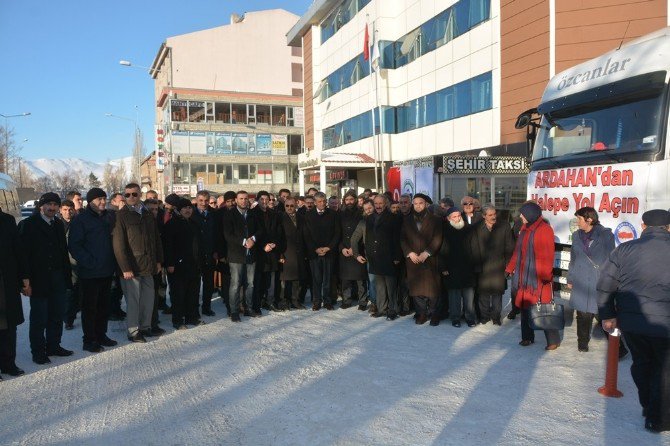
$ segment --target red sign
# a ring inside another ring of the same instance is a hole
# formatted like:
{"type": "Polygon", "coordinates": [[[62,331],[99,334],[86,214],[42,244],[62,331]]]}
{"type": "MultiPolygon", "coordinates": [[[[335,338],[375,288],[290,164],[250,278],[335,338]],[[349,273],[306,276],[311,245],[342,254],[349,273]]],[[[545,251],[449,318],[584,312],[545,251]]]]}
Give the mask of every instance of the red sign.
{"type": "Polygon", "coordinates": [[[388,170],[386,179],[388,188],[386,189],[393,193],[393,199],[397,201],[399,200],[401,193],[401,174],[400,167],[394,166],[388,170]]]}

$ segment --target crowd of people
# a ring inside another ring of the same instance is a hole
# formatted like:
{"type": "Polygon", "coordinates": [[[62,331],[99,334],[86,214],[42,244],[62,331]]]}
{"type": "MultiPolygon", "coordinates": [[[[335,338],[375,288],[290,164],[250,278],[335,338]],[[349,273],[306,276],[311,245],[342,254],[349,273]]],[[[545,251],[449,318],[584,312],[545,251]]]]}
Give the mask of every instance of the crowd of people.
{"type": "MultiPolygon", "coordinates": [[[[202,316],[215,316],[211,298],[218,292],[231,322],[241,322],[243,317],[261,317],[263,311],[307,310],[307,296],[312,311],[354,308],[386,321],[413,315],[416,324],[438,325],[445,319],[455,328],[490,323],[501,326],[503,315],[502,297],[510,283],[512,300],[508,319],[521,315],[521,346],[528,347],[536,340],[529,319],[532,305],[554,301],[554,233],[536,202],[524,202],[513,225],[493,205],[465,196],[457,204],[445,197],[435,204],[427,194],[403,195],[395,202],[390,194],[346,192],[341,200],[312,188],[302,197],[282,188],[277,195],[262,190],[253,196],[242,190],[217,196],[202,190],[192,199],[170,194],[163,204],[153,190],[143,195],[139,185],[132,183],[108,198],[103,189],[93,188],[86,193],[86,207],[81,194],[73,191],[62,200],[56,193],[43,194],[34,214],[17,224],[11,216],[0,213],[0,372],[15,376],[24,373],[16,364],[16,327],[24,322],[20,293],[30,299],[29,334],[32,357],[36,364],[48,364],[51,356],[70,356],[74,352],[61,346],[62,329],[72,329],[80,312],[84,351],[100,352],[119,343],[107,336],[108,320],[126,320],[128,341],[141,343],[166,331],[159,326],[159,311],[169,315],[176,331],[204,324],[202,316]],[[125,312],[120,304],[125,295],[125,312]]],[[[578,351],[587,353],[593,322],[599,316],[607,330],[621,326],[633,355],[635,379],[648,422],[657,430],[668,425],[670,310],[670,278],[657,270],[670,252],[670,213],[658,210],[645,212],[641,242],[653,239],[657,253],[643,253],[655,259],[635,268],[634,279],[622,272],[633,253],[615,247],[612,231],[599,223],[596,209],[586,207],[576,211],[578,230],[574,233],[567,287],[572,289],[571,304],[577,312],[578,351]]],[[[544,330],[548,352],[562,344],[559,330],[544,330]]],[[[621,356],[628,354],[622,342],[621,356]]]]}

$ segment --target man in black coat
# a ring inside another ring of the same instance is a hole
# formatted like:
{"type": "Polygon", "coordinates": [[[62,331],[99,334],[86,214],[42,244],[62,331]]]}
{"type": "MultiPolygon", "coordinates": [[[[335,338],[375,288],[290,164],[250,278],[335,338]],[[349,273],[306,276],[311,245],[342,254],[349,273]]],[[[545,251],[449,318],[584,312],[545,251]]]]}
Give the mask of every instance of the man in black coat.
{"type": "Polygon", "coordinates": [[[214,288],[214,273],[219,256],[217,248],[219,244],[216,239],[219,233],[218,228],[218,215],[215,209],[209,206],[209,201],[210,195],[208,191],[202,190],[197,193],[196,198],[197,208],[194,210],[192,218],[199,228],[199,256],[199,269],[201,273],[202,285],[202,314],[208,316],[214,316],[215,312],[211,308],[211,301],[214,288]]]}
{"type": "Polygon", "coordinates": [[[186,329],[188,325],[202,325],[198,309],[198,300],[201,276],[200,269],[200,234],[201,228],[192,218],[194,211],[192,205],[188,199],[180,198],[176,207],[177,211],[166,224],[164,233],[165,249],[165,263],[171,290],[172,322],[175,329],[180,330],[186,329]]]}
{"type": "Polygon", "coordinates": [[[616,327],[621,330],[632,355],[631,373],[638,390],[640,403],[645,417],[645,428],[653,432],[670,431],[670,275],[667,270],[670,260],[670,213],[664,210],[650,210],[643,214],[642,234],[639,239],[620,244],[601,268],[597,287],[599,294],[599,313],[604,330],[611,333],[616,327]]]}
{"type": "Polygon", "coordinates": [[[304,246],[302,232],[305,218],[297,213],[296,199],[289,197],[284,200],[285,213],[280,214],[282,232],[281,243],[277,248],[280,253],[281,273],[282,303],[289,303],[295,309],[305,309],[303,302],[304,294],[303,290],[306,286],[305,280],[309,273],[309,267],[305,259],[304,246]]]}
{"type": "Polygon", "coordinates": [[[366,261],[369,262],[369,273],[375,275],[376,299],[377,312],[371,314],[372,317],[386,316],[388,320],[394,320],[397,316],[395,297],[397,290],[397,269],[402,257],[400,242],[402,220],[400,216],[392,214],[389,209],[389,199],[384,195],[377,195],[374,199],[375,212],[366,219],[365,244],[366,261]]]}
{"type": "MultiPolygon", "coordinates": [[[[80,310],[80,304],[81,296],[80,283],[77,272],[76,260],[70,255],[70,260],[72,272],[72,287],[68,288],[66,295],[66,307],[64,321],[66,330],[73,330],[74,324],[77,314],[80,310]]],[[[56,217],[60,219],[64,226],[66,238],[69,245],[69,235],[70,225],[77,213],[75,211],[75,204],[70,200],[66,199],[61,202],[59,213],[56,217]]]]}
{"type": "Polygon", "coordinates": [[[50,363],[48,356],[71,356],[73,352],[60,346],[67,288],[71,286],[71,267],[63,223],[55,217],[61,201],[56,193],[45,193],[39,200],[39,212],[22,221],[19,228],[22,249],[26,257],[27,274],[29,282],[30,307],[31,305],[29,336],[33,361],[38,364],[50,363]]]}
{"type": "Polygon", "coordinates": [[[19,236],[14,216],[3,212],[0,208],[0,372],[14,376],[22,375],[24,371],[16,366],[16,327],[24,322],[24,318],[20,292],[29,282],[25,270],[24,256],[19,241],[19,236]]]}
{"type": "Polygon", "coordinates": [[[262,232],[262,238],[257,241],[259,245],[257,268],[255,275],[255,288],[254,307],[262,307],[274,311],[283,311],[288,309],[288,305],[280,299],[279,265],[280,254],[278,246],[283,244],[281,239],[283,235],[280,218],[277,212],[269,207],[271,197],[267,191],[259,191],[256,197],[258,204],[251,212],[255,215],[262,232]],[[272,299],[269,294],[270,288],[274,284],[272,299]]]}
{"type": "Polygon", "coordinates": [[[505,268],[512,256],[514,248],[514,238],[510,226],[503,222],[497,223],[497,210],[491,205],[485,205],[482,209],[483,219],[472,227],[472,254],[471,258],[474,272],[476,273],[476,287],[479,297],[480,323],[485,324],[491,319],[494,325],[501,325],[502,296],[506,288],[505,268]]]}
{"type": "Polygon", "coordinates": [[[319,192],[314,195],[315,208],[305,213],[305,224],[303,234],[312,277],[313,304],[312,311],[320,310],[322,303],[327,310],[334,310],[331,298],[331,278],[334,259],[336,258],[336,252],[340,238],[340,226],[337,213],[327,208],[327,198],[324,193],[319,192]]]}
{"type": "Polygon", "coordinates": [[[345,193],[344,200],[344,206],[340,213],[341,231],[342,235],[339,248],[339,275],[343,297],[341,308],[345,309],[351,307],[354,303],[357,305],[366,305],[366,292],[364,283],[367,278],[367,272],[364,264],[357,261],[353,254],[353,250],[351,246],[351,238],[358,224],[363,218],[362,211],[357,205],[357,196],[353,190],[350,190],[345,193]]]}
{"type": "Polygon", "coordinates": [[[257,257],[257,241],[263,237],[255,214],[249,211],[249,199],[247,191],[238,191],[236,195],[236,207],[226,212],[223,224],[223,232],[227,249],[227,257],[231,275],[231,282],[229,293],[231,312],[231,321],[240,322],[239,310],[240,306],[239,289],[244,286],[245,276],[247,284],[245,297],[246,307],[244,311],[245,316],[261,316],[260,308],[253,308],[254,281],[257,257]]]}
{"type": "Polygon", "coordinates": [[[70,225],[69,240],[69,251],[78,264],[78,276],[80,281],[83,337],[83,349],[92,352],[100,352],[104,350],[104,346],[114,346],[118,343],[107,336],[109,305],[112,278],[116,268],[116,261],[114,255],[111,236],[112,228],[111,217],[106,209],[106,194],[101,188],[93,188],[87,192],[87,207],[75,217],[70,225]]]}

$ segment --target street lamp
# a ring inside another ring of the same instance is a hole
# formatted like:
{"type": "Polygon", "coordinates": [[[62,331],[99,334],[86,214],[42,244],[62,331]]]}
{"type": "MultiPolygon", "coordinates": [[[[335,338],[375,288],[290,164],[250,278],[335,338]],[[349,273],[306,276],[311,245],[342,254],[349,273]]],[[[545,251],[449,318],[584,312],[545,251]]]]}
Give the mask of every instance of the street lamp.
{"type": "Polygon", "coordinates": [[[134,145],[132,154],[136,159],[136,164],[133,169],[136,169],[137,182],[141,182],[141,165],[143,153],[142,152],[142,144],[139,139],[138,118],[138,105],[135,106],[136,115],[134,119],[109,113],[105,113],[105,116],[119,119],[129,121],[134,123],[134,145]]]}
{"type": "Polygon", "coordinates": [[[125,60],[121,60],[120,59],[119,64],[123,66],[136,68],[149,70],[150,74],[156,73],[160,73],[162,71],[158,69],[145,66],[137,65],[129,61],[125,60]]]}
{"type": "Polygon", "coordinates": [[[0,117],[3,117],[5,120],[5,131],[4,129],[5,137],[5,143],[4,148],[2,152],[2,158],[0,161],[0,172],[8,173],[8,160],[7,160],[9,153],[9,139],[8,118],[23,117],[31,115],[31,112],[25,112],[20,114],[6,115],[0,113],[0,117]]]}

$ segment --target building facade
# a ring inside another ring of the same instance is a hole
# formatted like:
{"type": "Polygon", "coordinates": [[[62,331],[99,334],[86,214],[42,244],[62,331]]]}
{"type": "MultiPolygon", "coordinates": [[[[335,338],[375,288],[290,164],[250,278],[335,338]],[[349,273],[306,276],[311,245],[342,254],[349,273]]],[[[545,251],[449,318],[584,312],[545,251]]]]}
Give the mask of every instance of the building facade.
{"type": "Polygon", "coordinates": [[[160,186],[154,187],[164,192],[194,195],[195,191],[205,189],[216,192],[244,189],[252,193],[261,190],[277,191],[281,188],[297,189],[297,156],[303,149],[303,90],[302,49],[286,47],[285,34],[299,18],[282,9],[245,13],[244,17],[233,14],[229,25],[167,38],[161,46],[150,69],[150,74],[155,81],[156,112],[155,143],[160,186]]]}
{"type": "Polygon", "coordinates": [[[491,202],[503,210],[514,211],[526,198],[528,145],[525,130],[515,130],[514,123],[519,114],[538,105],[547,82],[555,73],[612,49],[624,42],[668,25],[667,0],[600,2],[585,2],[578,0],[543,0],[531,3],[519,0],[316,0],[287,35],[289,45],[303,48],[305,103],[305,153],[299,156],[300,171],[308,183],[319,180],[319,187],[337,191],[349,186],[391,189],[396,194],[423,192],[435,197],[471,195],[483,203],[491,202]],[[349,180],[330,183],[330,170],[349,180]]]}

